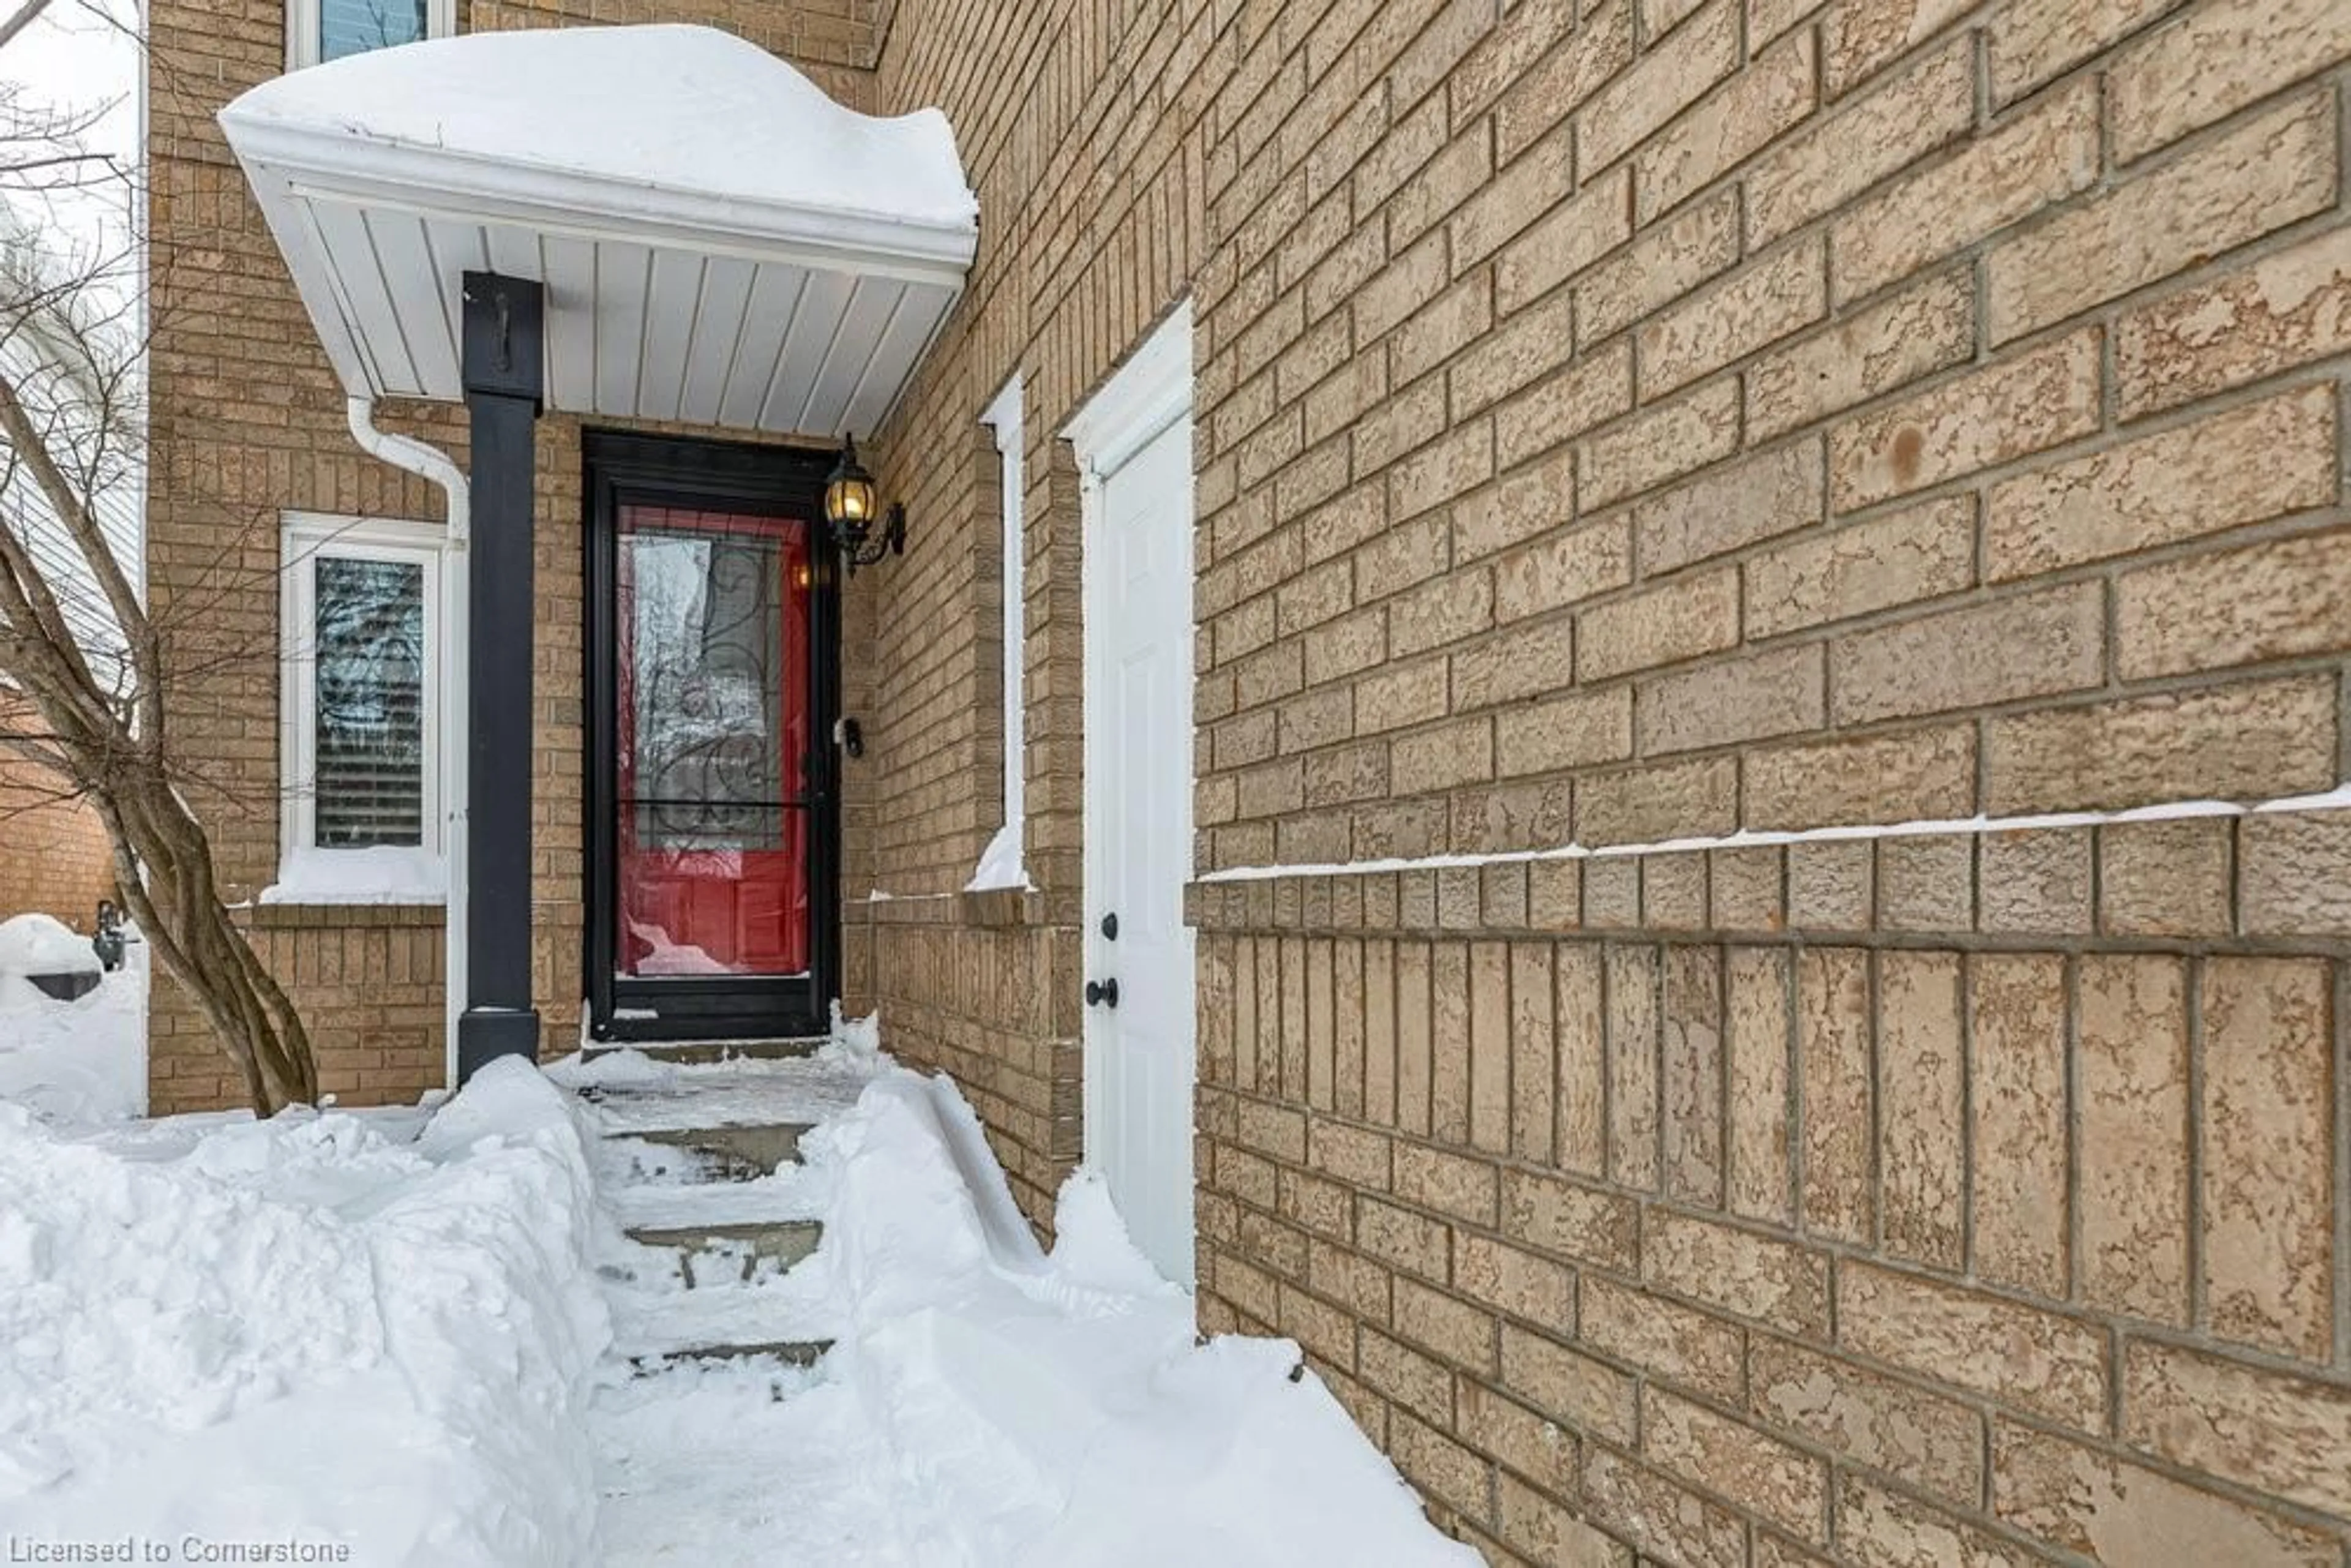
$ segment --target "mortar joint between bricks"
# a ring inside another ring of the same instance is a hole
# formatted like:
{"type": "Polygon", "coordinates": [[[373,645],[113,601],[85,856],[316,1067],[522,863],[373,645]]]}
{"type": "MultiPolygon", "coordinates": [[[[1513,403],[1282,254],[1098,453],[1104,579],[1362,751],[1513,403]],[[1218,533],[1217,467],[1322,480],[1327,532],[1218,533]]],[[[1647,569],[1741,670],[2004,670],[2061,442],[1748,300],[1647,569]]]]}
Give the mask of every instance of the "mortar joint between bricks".
{"type": "MultiPolygon", "coordinates": [[[[2206,1034],[2202,1014],[2209,961],[2196,958],[2187,963],[2185,998],[2189,1122],[2186,1147],[2187,1200],[2187,1235],[2185,1240],[2189,1318],[2190,1330],[2200,1334],[2210,1333],[2210,1301],[2205,1275],[2206,1173],[2206,1034]]],[[[2114,1435],[2121,1435],[2121,1353],[2118,1340],[2116,1353],[2114,1435]]]]}

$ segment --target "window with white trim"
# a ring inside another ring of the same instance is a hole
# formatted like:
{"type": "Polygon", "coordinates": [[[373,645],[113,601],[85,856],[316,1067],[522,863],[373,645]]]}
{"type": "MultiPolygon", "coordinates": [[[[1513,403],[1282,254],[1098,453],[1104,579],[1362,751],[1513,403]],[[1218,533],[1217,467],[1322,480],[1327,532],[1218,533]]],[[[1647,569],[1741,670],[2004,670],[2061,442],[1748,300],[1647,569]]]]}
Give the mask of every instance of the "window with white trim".
{"type": "Polygon", "coordinates": [[[439,896],[446,885],[441,766],[443,531],[438,524],[291,514],[285,520],[281,572],[283,852],[277,898],[392,901],[439,896]]]}
{"type": "Polygon", "coordinates": [[[999,391],[980,419],[994,430],[1000,467],[1002,545],[1002,796],[1004,810],[1002,826],[986,848],[969,891],[1031,887],[1025,867],[1025,646],[1023,490],[1022,474],[1024,438],[1022,381],[1017,372],[999,391]]]}
{"type": "Polygon", "coordinates": [[[368,51],[455,33],[455,0],[287,0],[287,68],[293,69],[368,51]]]}

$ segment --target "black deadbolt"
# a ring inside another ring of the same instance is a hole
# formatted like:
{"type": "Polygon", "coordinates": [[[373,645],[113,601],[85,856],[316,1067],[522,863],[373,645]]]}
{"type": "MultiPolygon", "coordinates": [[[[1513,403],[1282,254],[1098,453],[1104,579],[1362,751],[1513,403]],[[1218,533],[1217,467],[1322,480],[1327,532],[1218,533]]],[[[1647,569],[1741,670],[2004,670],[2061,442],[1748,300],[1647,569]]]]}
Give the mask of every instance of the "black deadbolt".
{"type": "Polygon", "coordinates": [[[1117,939],[1119,929],[1118,916],[1113,911],[1103,915],[1100,923],[1101,935],[1106,939],[1113,941],[1117,939]]]}

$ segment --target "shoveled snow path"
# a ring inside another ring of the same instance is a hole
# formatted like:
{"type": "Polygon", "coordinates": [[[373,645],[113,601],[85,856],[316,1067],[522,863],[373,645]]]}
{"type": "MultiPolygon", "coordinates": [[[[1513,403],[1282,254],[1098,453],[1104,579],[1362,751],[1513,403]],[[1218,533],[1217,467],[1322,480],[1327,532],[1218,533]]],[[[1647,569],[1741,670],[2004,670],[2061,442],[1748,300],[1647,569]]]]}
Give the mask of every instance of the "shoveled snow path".
{"type": "MultiPolygon", "coordinates": [[[[600,1494],[599,1534],[608,1566],[912,1563],[889,1537],[889,1521],[857,1479],[883,1461],[883,1439],[864,1424],[850,1391],[823,1385],[819,1373],[768,1358],[678,1362],[647,1375],[632,1359],[680,1346],[812,1341],[830,1337],[834,1315],[803,1284],[764,1271],[751,1281],[686,1291],[664,1273],[665,1260],[630,1246],[603,1261],[640,1277],[604,1281],[616,1337],[588,1407],[600,1494]]],[[[726,1125],[817,1124],[846,1112],[883,1063],[869,1054],[835,1046],[811,1058],[679,1066],[629,1054],[558,1063],[549,1072],[569,1087],[594,1091],[588,1119],[608,1135],[590,1155],[602,1201],[622,1226],[664,1227],[818,1217],[826,1195],[810,1171],[795,1164],[755,1181],[717,1180],[695,1153],[628,1136],[634,1132],[726,1125]]]]}
{"type": "MultiPolygon", "coordinates": [[[[685,1293],[640,1248],[611,1260],[638,1277],[607,1279],[617,1343],[589,1403],[604,1563],[757,1568],[1285,1568],[1315,1561],[1382,1568],[1474,1568],[1477,1554],[1430,1528],[1415,1496],[1285,1341],[1226,1337],[1196,1347],[1191,1302],[1132,1249],[1102,1181],[1081,1172],[1061,1192],[1052,1256],[1039,1252],[968,1107],[947,1083],[895,1070],[872,1048],[871,1025],[808,1062],[767,1064],[749,1075],[614,1059],[597,1115],[632,1129],[653,1097],[695,1125],[697,1093],[817,1127],[800,1140],[806,1168],[752,1184],[779,1217],[820,1217],[826,1230],[818,1254],[789,1270],[685,1293]],[[757,1359],[685,1364],[634,1377],[623,1353],[716,1339],[737,1344],[823,1339],[835,1346],[812,1370],[757,1359]]],[[[708,1167],[622,1135],[605,1144],[603,1204],[636,1215],[691,1207],[708,1167]]]]}
{"type": "Polygon", "coordinates": [[[818,1382],[818,1374],[769,1362],[686,1364],[651,1377],[616,1380],[595,1392],[590,1413],[602,1499],[599,1522],[607,1568],[688,1563],[705,1568],[735,1564],[874,1564],[912,1563],[863,1478],[887,1463],[886,1444],[861,1417],[852,1390],[818,1382]]]}

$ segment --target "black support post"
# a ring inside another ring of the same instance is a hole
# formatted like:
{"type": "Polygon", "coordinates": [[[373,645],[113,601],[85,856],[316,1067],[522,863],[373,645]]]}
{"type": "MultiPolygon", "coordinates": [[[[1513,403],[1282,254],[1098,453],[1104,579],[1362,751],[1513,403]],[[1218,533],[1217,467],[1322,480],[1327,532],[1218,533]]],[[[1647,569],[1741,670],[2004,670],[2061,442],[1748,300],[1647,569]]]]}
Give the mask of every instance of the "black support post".
{"type": "Polygon", "coordinates": [[[458,1074],[461,1084],[492,1058],[513,1054],[536,1061],[540,1033],[531,988],[531,839],[534,626],[533,535],[534,427],[542,405],[543,294],[539,282],[468,271],[463,276],[463,382],[471,424],[470,673],[469,702],[470,805],[467,861],[466,1006],[458,1024],[458,1074]]]}

